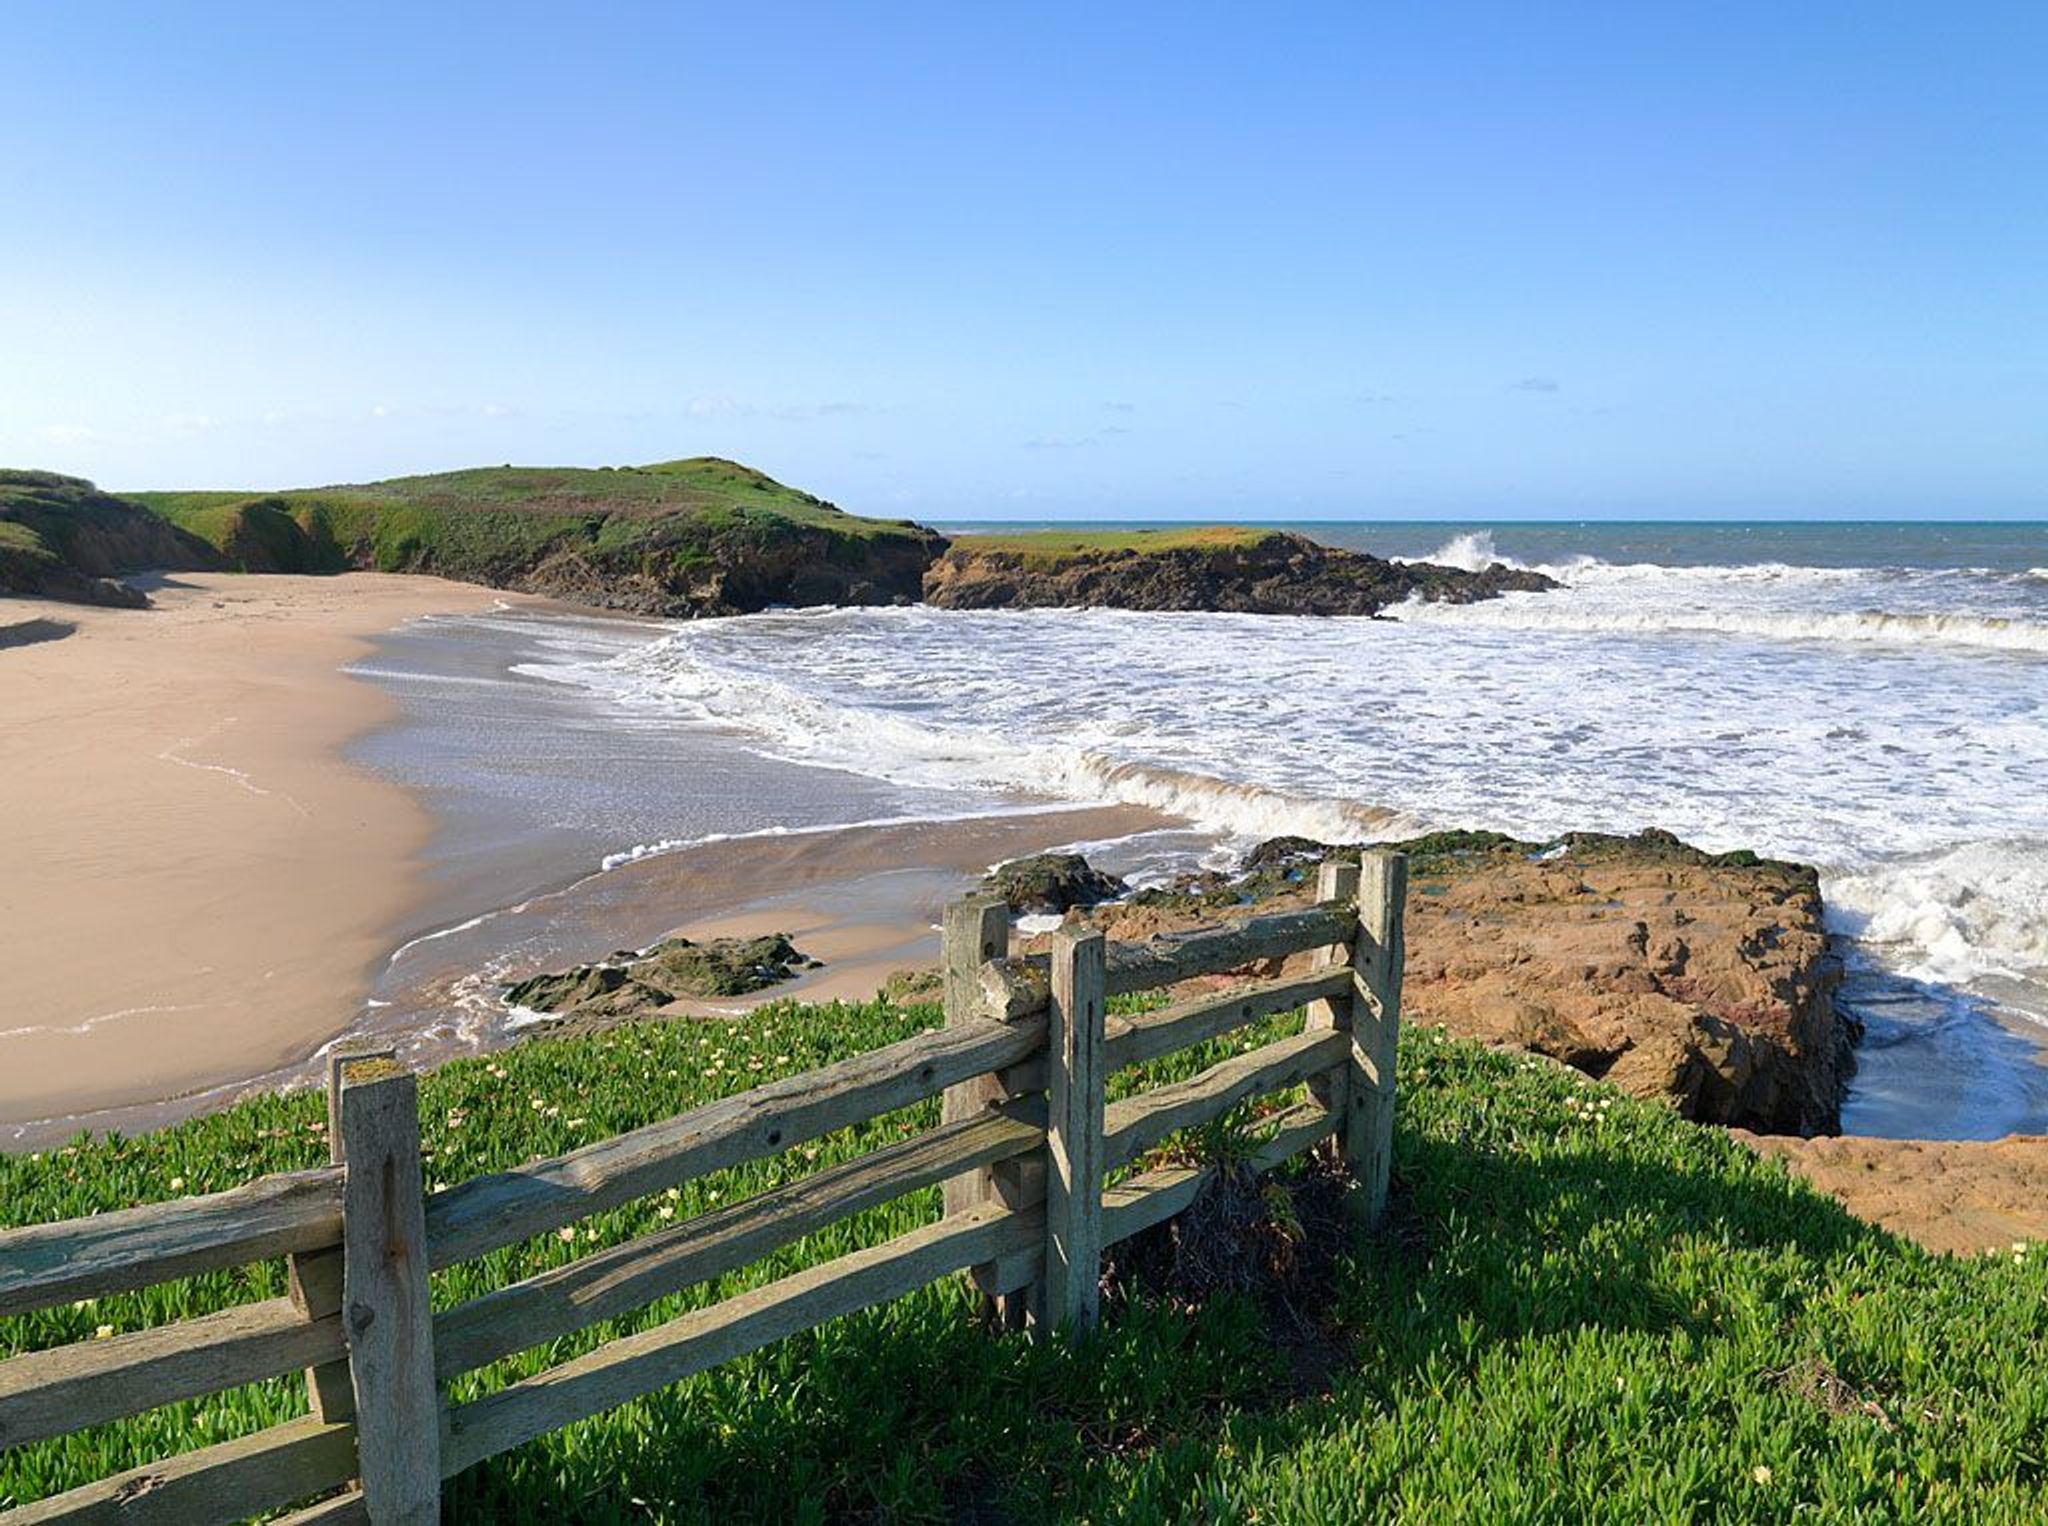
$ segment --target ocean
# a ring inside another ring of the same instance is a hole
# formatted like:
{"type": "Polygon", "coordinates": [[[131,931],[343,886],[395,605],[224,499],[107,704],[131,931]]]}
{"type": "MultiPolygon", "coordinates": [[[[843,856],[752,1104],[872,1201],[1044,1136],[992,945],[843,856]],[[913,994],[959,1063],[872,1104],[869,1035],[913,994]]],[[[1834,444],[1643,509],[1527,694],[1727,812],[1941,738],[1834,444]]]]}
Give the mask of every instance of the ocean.
{"type": "Polygon", "coordinates": [[[406,639],[437,644],[434,661],[377,662],[414,717],[413,735],[368,758],[430,791],[520,793],[545,831],[575,840],[595,869],[712,836],[850,821],[1117,801],[1188,817],[1199,830],[1115,845],[1120,863],[1154,878],[1284,832],[1344,841],[1476,826],[1541,840],[1566,831],[1665,828],[1708,850],[1748,849],[1816,864],[1849,970],[1842,1001],[1868,1028],[1844,1128],[1899,1136],[1980,1137],[2048,1130],[2048,526],[2017,524],[1320,524],[1291,526],[1332,544],[1477,568],[1494,559],[1543,569],[1565,586],[1471,606],[1406,605],[1377,620],[1085,611],[797,610],[670,625],[500,616],[434,622],[406,639]],[[493,747],[491,683],[555,712],[518,747],[493,747]],[[446,673],[466,641],[485,671],[446,673]],[[421,726],[458,740],[423,747],[421,726]]]}

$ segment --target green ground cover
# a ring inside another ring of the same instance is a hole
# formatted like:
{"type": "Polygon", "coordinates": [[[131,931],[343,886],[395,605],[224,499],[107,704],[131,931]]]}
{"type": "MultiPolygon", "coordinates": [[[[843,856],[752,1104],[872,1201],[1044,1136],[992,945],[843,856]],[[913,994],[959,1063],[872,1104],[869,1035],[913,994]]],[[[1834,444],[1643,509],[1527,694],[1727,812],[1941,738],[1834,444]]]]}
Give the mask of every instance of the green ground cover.
{"type": "MultiPolygon", "coordinates": [[[[1386,1231],[1347,1248],[1313,1349],[1278,1340],[1249,1300],[1220,1299],[1193,1313],[1140,1296],[1078,1352],[982,1334],[960,1279],[799,1337],[496,1459],[449,1486],[451,1520],[822,1520],[1607,1521],[2018,1521],[2048,1518],[2048,1249],[1962,1261],[1934,1257],[1860,1222],[1723,1135],[1560,1072],[1415,1030],[1404,1037],[1393,1215],[1386,1231]]],[[[440,1184],[550,1153],[909,1034],[938,1021],[933,1007],[875,1004],[769,1007],[743,1025],[648,1024],[580,1040],[536,1041],[422,1079],[426,1174],[440,1184]]],[[[318,1097],[267,1098],[154,1134],[0,1160],[0,1216],[20,1224],[204,1191],[325,1160],[318,1097]]],[[[932,1103],[646,1201],[436,1277],[437,1307],[873,1148],[936,1121],[932,1103]]],[[[302,1412],[299,1384],[283,1380],[0,1455],[0,1499],[27,1500],[168,1452],[249,1431],[302,1412]]],[[[281,1293],[282,1269],[266,1266],[0,1322],[0,1351],[26,1350],[281,1293]]],[[[939,1211],[934,1190],[866,1214],[719,1283],[602,1329],[614,1335],[927,1221],[939,1211]]],[[[463,1399],[589,1347],[594,1333],[500,1364],[457,1385],[463,1399]]],[[[1218,1057],[1213,1045],[1120,1082],[1153,1085],[1218,1057]]]]}

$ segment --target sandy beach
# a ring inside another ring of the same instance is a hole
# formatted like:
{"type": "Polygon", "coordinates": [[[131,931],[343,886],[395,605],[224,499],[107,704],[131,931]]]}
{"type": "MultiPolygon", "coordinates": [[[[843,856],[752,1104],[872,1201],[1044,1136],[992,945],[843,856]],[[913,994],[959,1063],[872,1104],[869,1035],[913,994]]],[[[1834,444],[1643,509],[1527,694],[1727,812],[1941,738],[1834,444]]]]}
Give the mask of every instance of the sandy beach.
{"type": "Polygon", "coordinates": [[[155,588],[156,609],[129,612],[18,600],[0,601],[0,844],[0,956],[9,975],[0,1021],[0,1126],[204,1091],[302,1059],[350,1023],[392,928],[418,899],[416,861],[431,822],[408,792],[342,760],[340,748],[396,711],[392,698],[341,670],[365,651],[367,638],[425,613],[489,609],[506,595],[437,579],[361,573],[318,578],[183,573],[155,588]]]}
{"type": "MultiPolygon", "coordinates": [[[[1131,807],[1008,810],[927,821],[915,813],[964,803],[882,790],[854,777],[761,759],[724,733],[592,727],[580,695],[513,672],[536,640],[648,641],[650,630],[442,579],[362,574],[318,578],[181,574],[154,587],[155,609],[126,612],[14,599],[0,604],[0,768],[7,782],[0,820],[0,952],[11,975],[0,1025],[0,1147],[37,1148],[80,1129],[137,1131],[307,1077],[320,1049],[343,1035],[393,1044],[418,1066],[510,1042],[519,1031],[496,994],[502,981],[665,936],[786,931],[825,966],[759,997],[867,998],[894,969],[935,958],[937,911],[994,862],[1067,843],[1159,830],[1163,818],[1131,807]],[[599,871],[601,853],[653,836],[732,825],[740,833],[599,871]],[[607,781],[645,820],[588,813],[607,781]],[[408,625],[424,614],[482,618],[408,625]]],[[[737,1000],[701,1009],[719,1016],[754,1004],[737,1000]]]]}

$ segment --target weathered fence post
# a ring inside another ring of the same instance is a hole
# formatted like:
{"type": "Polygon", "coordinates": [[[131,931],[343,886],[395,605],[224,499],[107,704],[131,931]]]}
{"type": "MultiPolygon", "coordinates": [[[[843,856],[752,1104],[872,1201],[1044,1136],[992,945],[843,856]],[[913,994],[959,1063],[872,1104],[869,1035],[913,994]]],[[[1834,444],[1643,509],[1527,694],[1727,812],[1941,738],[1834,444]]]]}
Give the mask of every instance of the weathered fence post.
{"type": "MultiPolygon", "coordinates": [[[[1001,897],[972,894],[947,905],[942,920],[942,988],[947,1026],[1003,1018],[1007,1015],[988,1011],[980,972],[984,963],[1008,957],[1010,936],[1010,907],[1001,897]]],[[[992,1199],[1014,1208],[1026,1207],[1033,1186],[1028,1176],[1036,1164],[1022,1158],[954,1177],[943,1184],[945,1214],[960,1214],[992,1199]]],[[[1009,1096],[1000,1078],[992,1072],[947,1089],[942,1096],[942,1122],[949,1123],[974,1118],[1009,1096]]],[[[1030,1290],[990,1298],[989,1311],[1005,1328],[1022,1328],[1030,1290]]],[[[974,1267],[974,1280],[987,1292],[995,1276],[993,1265],[974,1267]]]]}
{"type": "Polygon", "coordinates": [[[1104,1159],[1105,1074],[1104,1069],[1106,955],[1103,932],[1063,926],[1052,934],[1048,1047],[1048,1114],[1046,1202],[1046,1264],[1038,1322],[1044,1328],[1079,1335],[1095,1328],[1099,1313],[1100,1263],[1103,1249],[1102,1198],[1104,1159]]]}
{"type": "MultiPolygon", "coordinates": [[[[1316,897],[1318,904],[1338,903],[1356,908],[1361,870],[1357,862],[1326,858],[1319,867],[1316,897]]],[[[1355,996],[1341,996],[1313,1001],[1306,1010],[1306,1029],[1349,1031],[1356,1002],[1355,996]]],[[[1317,1101],[1334,1112],[1339,1119],[1344,1119],[1350,1061],[1310,1080],[1308,1089],[1317,1101]]],[[[1356,941],[1349,947],[1335,945],[1317,950],[1311,963],[1318,970],[1354,962],[1356,941]]],[[[1341,1126],[1329,1141],[1329,1148],[1341,1157],[1344,1148],[1341,1126]]]]}
{"type": "Polygon", "coordinates": [[[346,1173],[343,1203],[343,1322],[349,1350],[362,1494],[368,1516],[378,1526],[439,1520],[441,1407],[435,1380],[415,1077],[387,1058],[349,1058],[340,1066],[339,1120],[346,1173]]]}
{"type": "Polygon", "coordinates": [[[1395,852],[1376,852],[1363,857],[1358,892],[1359,929],[1353,955],[1357,989],[1352,1001],[1352,1052],[1341,1132],[1343,1153],[1359,1184],[1353,1211],[1367,1223],[1376,1225],[1384,1214],[1389,1180],[1396,1099],[1396,1061],[1405,941],[1403,929],[1407,872],[1406,856],[1395,852]]]}
{"type": "MultiPolygon", "coordinates": [[[[298,1311],[310,1321],[337,1315],[342,1307],[343,1253],[341,1245],[287,1257],[288,1293],[298,1311]]],[[[324,1422],[346,1421],[354,1414],[354,1400],[348,1360],[344,1358],[304,1370],[311,1414],[324,1422]]],[[[343,1065],[351,1060],[375,1058],[393,1059],[396,1051],[386,1048],[329,1053],[327,1076],[328,1151],[330,1164],[341,1165],[345,1159],[345,1142],[341,1125],[341,1077],[343,1065]]]]}

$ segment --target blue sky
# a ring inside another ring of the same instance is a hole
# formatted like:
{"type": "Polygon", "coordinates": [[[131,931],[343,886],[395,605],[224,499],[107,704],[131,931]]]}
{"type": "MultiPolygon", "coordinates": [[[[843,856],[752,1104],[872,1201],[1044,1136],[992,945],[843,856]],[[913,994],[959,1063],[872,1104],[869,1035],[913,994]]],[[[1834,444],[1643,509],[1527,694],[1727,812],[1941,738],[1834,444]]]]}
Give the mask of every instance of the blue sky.
{"type": "Polygon", "coordinates": [[[1839,4],[934,6],[105,5],[77,0],[1,11],[0,461],[75,471],[116,487],[302,485],[490,462],[609,464],[714,452],[746,460],[858,510],[954,521],[968,517],[2044,516],[2048,500],[2048,5],[1839,4]]]}

